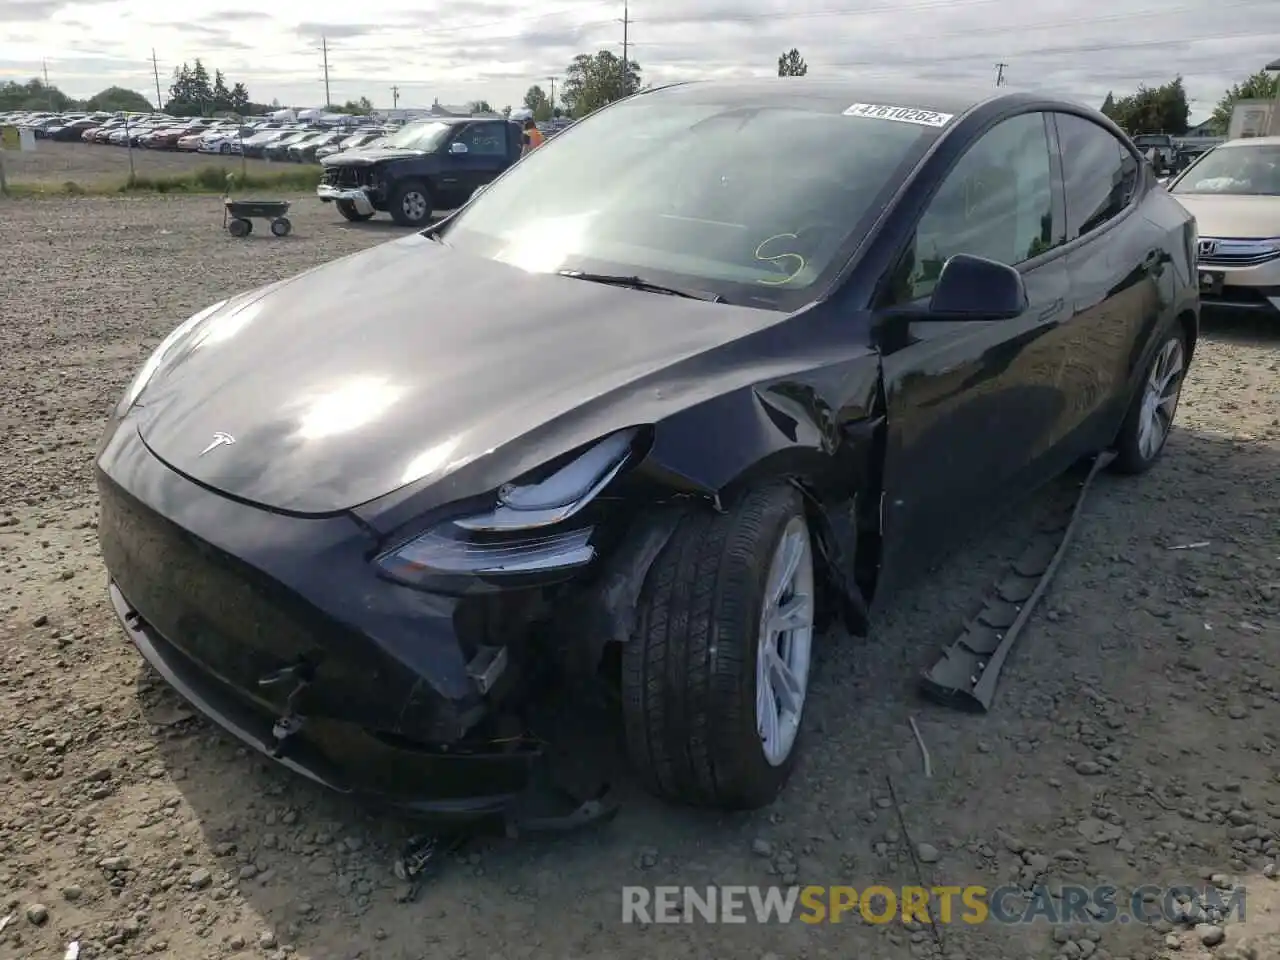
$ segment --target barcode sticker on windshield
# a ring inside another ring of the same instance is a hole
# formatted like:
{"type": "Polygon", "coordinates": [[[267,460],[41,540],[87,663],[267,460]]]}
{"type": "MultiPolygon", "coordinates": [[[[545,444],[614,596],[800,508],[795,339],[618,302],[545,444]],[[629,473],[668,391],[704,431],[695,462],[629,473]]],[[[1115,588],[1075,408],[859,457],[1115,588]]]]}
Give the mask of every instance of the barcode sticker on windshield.
{"type": "Polygon", "coordinates": [[[942,113],[922,109],[862,103],[854,103],[843,112],[844,115],[878,119],[936,127],[943,127],[953,118],[954,114],[942,113]]]}

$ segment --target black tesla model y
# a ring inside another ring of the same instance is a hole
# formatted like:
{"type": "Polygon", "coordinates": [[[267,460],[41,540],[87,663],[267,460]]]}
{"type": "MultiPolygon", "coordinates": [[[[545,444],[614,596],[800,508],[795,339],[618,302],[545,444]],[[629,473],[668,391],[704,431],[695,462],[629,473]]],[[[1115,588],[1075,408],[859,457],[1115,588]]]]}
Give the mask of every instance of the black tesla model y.
{"type": "Polygon", "coordinates": [[[102,545],[114,607],[141,654],[199,709],[246,742],[328,786],[428,816],[470,818],[508,811],[532,781],[541,750],[526,726],[529,709],[548,689],[613,692],[633,766],[653,791],[676,802],[730,808],[762,806],[778,793],[797,757],[817,633],[833,618],[861,633],[872,609],[967,524],[1104,449],[1121,472],[1142,473],[1161,455],[1198,337],[1195,222],[1166,194],[1124,133],[1096,111],[1039,94],[788,80],[688,83],[643,92],[591,115],[521,161],[438,225],[207,307],[161,342],[113,413],[97,459],[102,545]]]}

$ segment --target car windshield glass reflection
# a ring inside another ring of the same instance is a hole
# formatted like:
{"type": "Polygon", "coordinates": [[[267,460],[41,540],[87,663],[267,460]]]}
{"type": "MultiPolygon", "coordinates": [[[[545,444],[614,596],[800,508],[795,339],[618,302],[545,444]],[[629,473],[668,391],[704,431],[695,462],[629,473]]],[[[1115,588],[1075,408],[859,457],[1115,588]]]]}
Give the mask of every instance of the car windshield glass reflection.
{"type": "Polygon", "coordinates": [[[713,289],[732,303],[788,304],[840,266],[836,258],[909,156],[938,133],[927,126],[798,109],[711,103],[639,102],[620,104],[569,130],[527,158],[478,197],[444,231],[455,249],[497,259],[536,273],[572,270],[632,276],[679,287],[713,289]]]}
{"type": "Polygon", "coordinates": [[[1173,188],[1174,194],[1215,194],[1280,196],[1280,145],[1268,144],[1242,144],[1217,148],[1204,156],[1173,188]]]}
{"type": "Polygon", "coordinates": [[[398,149],[431,150],[441,142],[451,129],[450,125],[438,122],[427,121],[409,124],[385,140],[385,146],[398,149]]]}

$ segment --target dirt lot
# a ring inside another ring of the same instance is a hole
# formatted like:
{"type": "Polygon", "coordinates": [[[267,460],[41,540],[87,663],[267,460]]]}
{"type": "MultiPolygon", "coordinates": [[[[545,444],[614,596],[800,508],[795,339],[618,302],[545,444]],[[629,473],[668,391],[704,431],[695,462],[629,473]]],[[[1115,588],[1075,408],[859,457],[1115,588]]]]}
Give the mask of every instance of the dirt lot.
{"type": "MultiPolygon", "coordinates": [[[[36,151],[28,153],[8,152],[4,158],[7,178],[15,184],[60,184],[70,181],[86,186],[98,183],[122,183],[129,175],[129,149],[107,145],[57,142],[38,140],[36,151]]],[[[168,176],[185,174],[201,166],[218,166],[240,173],[242,160],[238,157],[170,151],[133,149],[134,172],[140,176],[168,176]]],[[[254,174],[298,168],[293,164],[271,163],[260,160],[249,159],[244,161],[247,171],[254,174]]]]}
{"type": "Polygon", "coordinates": [[[1165,460],[1146,479],[1101,478],[1065,565],[1014,658],[990,716],[960,715],[917,702],[913,677],[969,614],[1035,519],[1034,503],[946,562],[919,592],[889,611],[867,642],[828,636],[812,696],[808,751],[787,793],[771,810],[724,818],[669,809],[639,794],[605,739],[597,763],[614,773],[625,806],[617,820],[595,832],[558,840],[482,841],[450,860],[411,902],[390,868],[407,826],[378,820],[247,753],[188,711],[142,666],[109,613],[95,540],[91,460],[101,420],[149,349],[181,318],[234,290],[248,288],[398,235],[394,228],[354,227],[302,197],[292,238],[229,239],[207,198],[33,201],[0,207],[9,296],[0,339],[0,595],[0,920],[0,956],[55,958],[76,938],[85,957],[458,958],[902,958],[1274,957],[1280,954],[1280,902],[1273,879],[1280,827],[1279,682],[1273,663],[1280,630],[1280,337],[1236,328],[1206,330],[1165,460]],[[912,926],[869,924],[851,913],[841,925],[622,925],[620,888],[626,884],[933,884],[1201,885],[1216,874],[1247,885],[1247,917],[1200,928],[1167,924],[912,926]],[[908,718],[914,715],[933,761],[927,779],[908,718]]]}

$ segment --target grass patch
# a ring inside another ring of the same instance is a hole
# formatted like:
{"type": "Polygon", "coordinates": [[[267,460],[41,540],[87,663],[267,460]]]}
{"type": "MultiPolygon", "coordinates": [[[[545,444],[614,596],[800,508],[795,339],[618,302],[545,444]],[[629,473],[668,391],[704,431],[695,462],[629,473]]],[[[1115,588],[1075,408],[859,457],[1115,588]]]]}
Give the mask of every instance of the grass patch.
{"type": "Polygon", "coordinates": [[[139,194],[223,194],[227,192],[266,190],[307,192],[314,190],[321,180],[322,168],[317,165],[295,165],[283,170],[260,173],[254,172],[242,173],[237,169],[208,165],[181,174],[159,175],[136,174],[121,182],[102,181],[86,184],[69,181],[61,183],[8,183],[8,194],[13,197],[65,196],[101,196],[139,194]]]}

